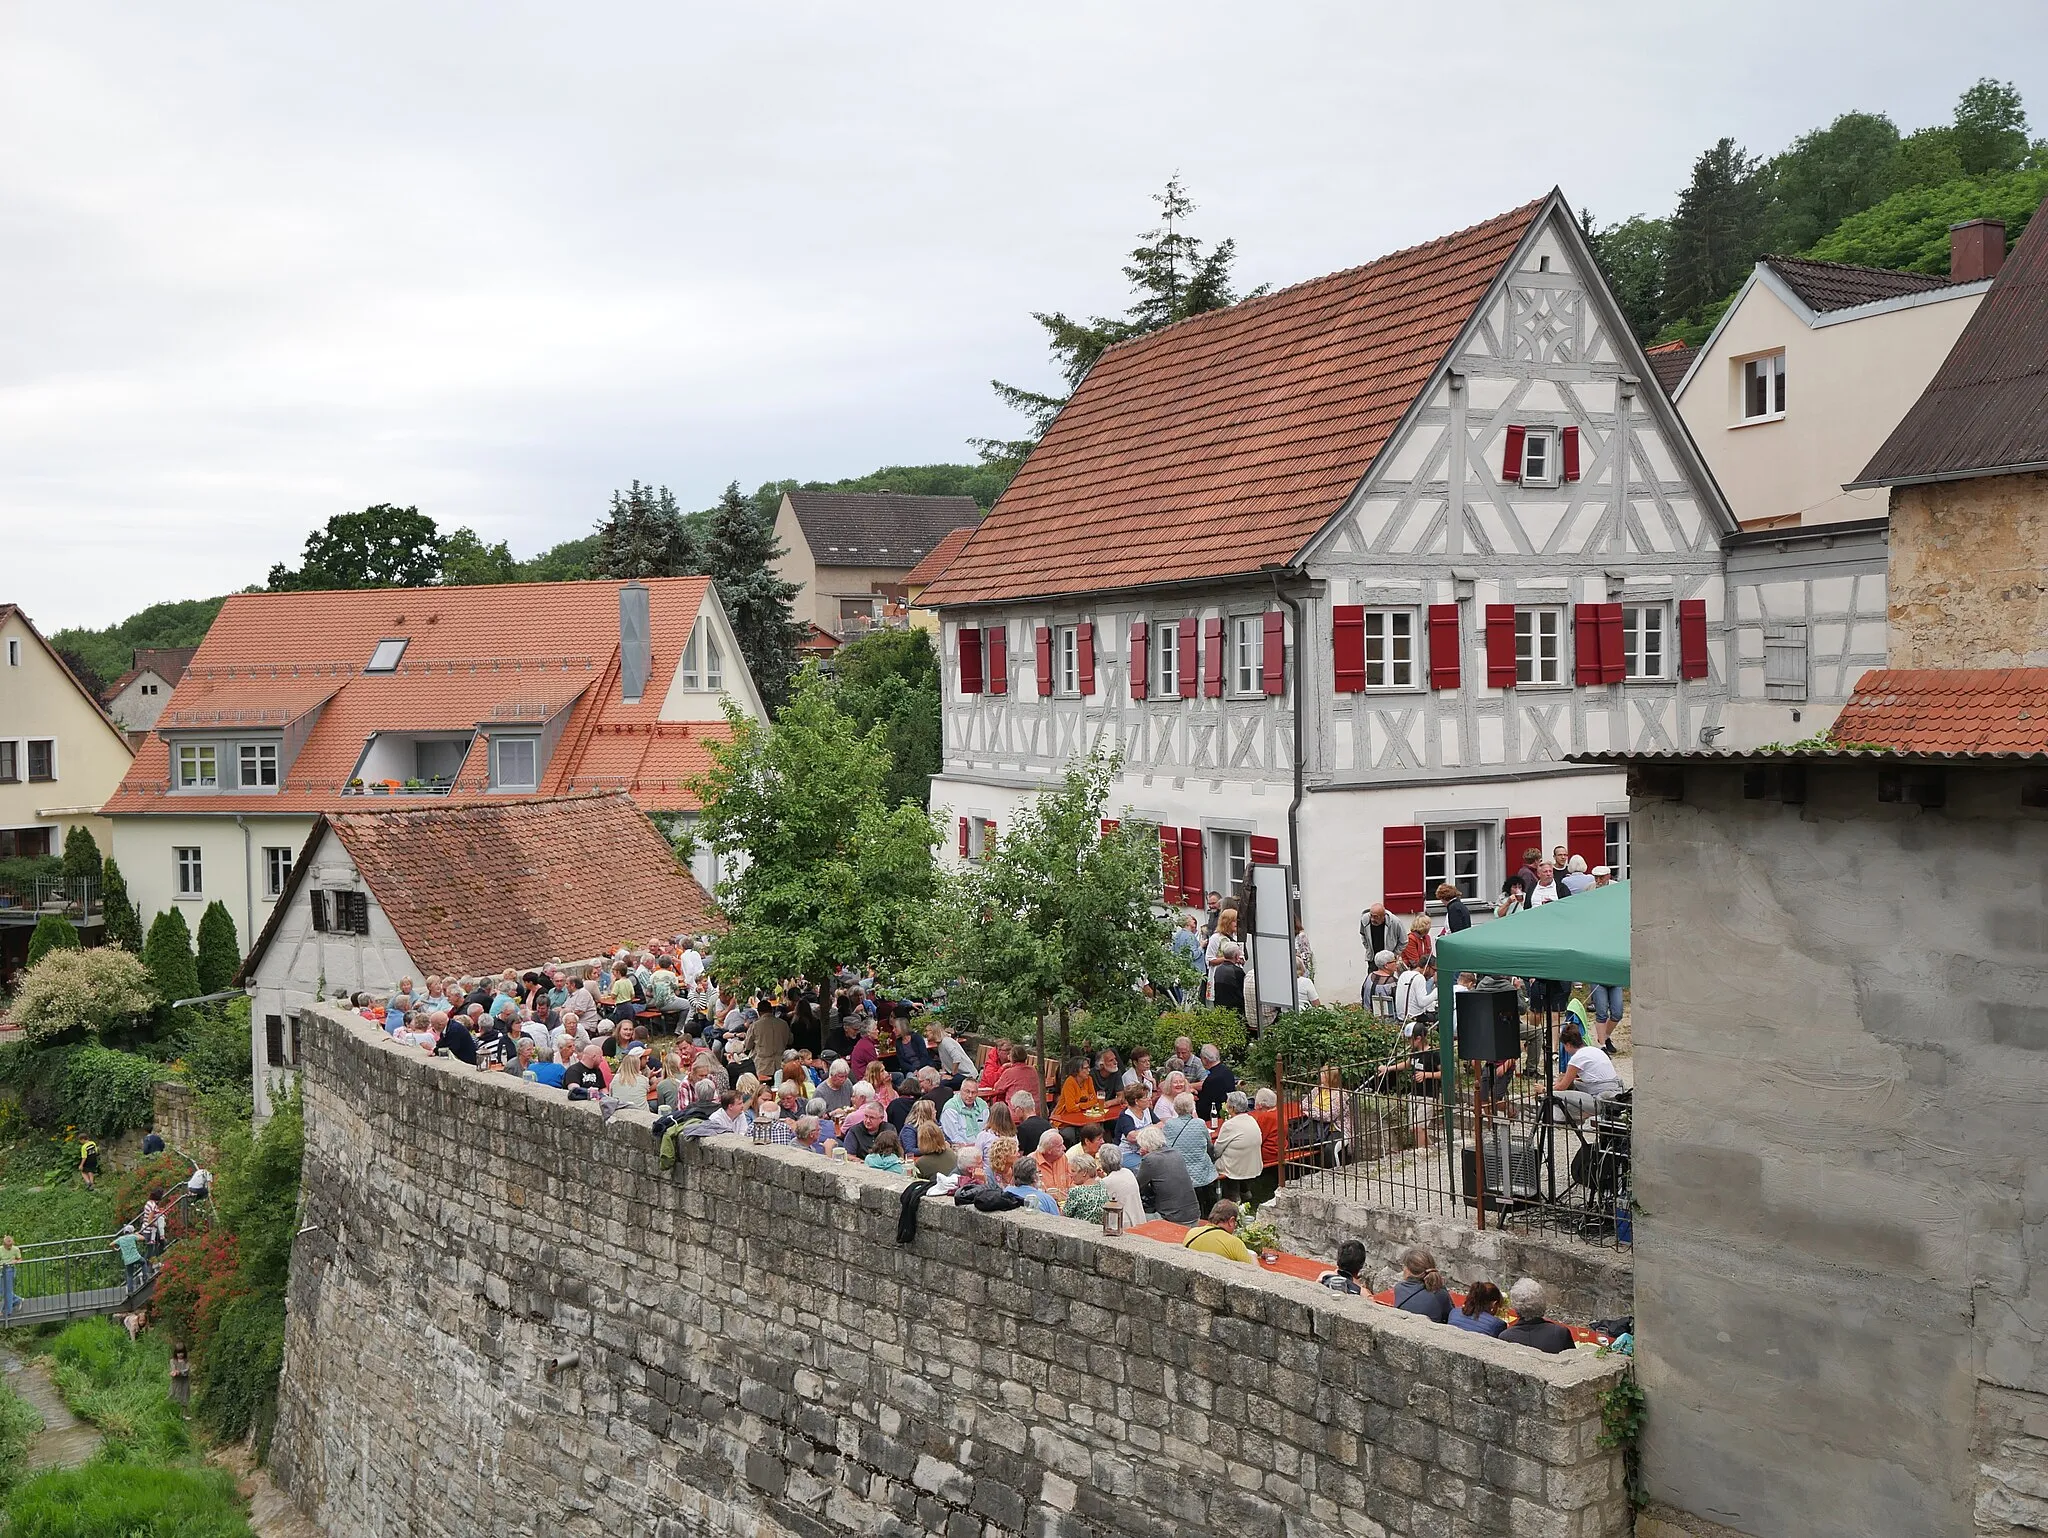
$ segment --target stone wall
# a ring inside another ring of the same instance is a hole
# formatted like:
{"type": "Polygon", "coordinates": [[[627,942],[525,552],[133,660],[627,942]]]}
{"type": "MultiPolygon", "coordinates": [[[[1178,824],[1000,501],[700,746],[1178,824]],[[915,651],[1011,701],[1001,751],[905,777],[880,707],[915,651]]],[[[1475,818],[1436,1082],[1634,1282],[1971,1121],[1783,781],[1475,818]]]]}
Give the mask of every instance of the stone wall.
{"type": "Polygon", "coordinates": [[[1802,804],[1747,798],[1740,766],[1687,765],[1681,801],[1638,798],[1633,811],[1636,1298],[1638,1367],[1649,1411],[1644,1463],[1651,1496],[1743,1534],[1813,1538],[1941,1538],[2048,1531],[2048,905],[2048,813],[2021,805],[2039,772],[1951,765],[1943,808],[1879,803],[1877,766],[1810,764],[1802,804]]]}
{"type": "Polygon", "coordinates": [[[2048,472],[1893,488],[1890,505],[1889,666],[1896,668],[2010,668],[2048,665],[2048,472]]]}
{"type": "Polygon", "coordinates": [[[153,1129],[161,1135],[169,1148],[205,1164],[216,1163],[217,1150],[200,1114],[197,1093],[187,1085],[170,1081],[159,1081],[153,1088],[153,1129]]]}
{"type": "Polygon", "coordinates": [[[1630,1316],[1634,1310],[1634,1265],[1630,1251],[1491,1228],[1481,1233],[1470,1220],[1428,1215],[1346,1201],[1312,1186],[1290,1185],[1259,1211],[1277,1221],[1285,1249],[1329,1259],[1343,1239],[1357,1239],[1367,1246],[1369,1271],[1379,1286],[1391,1285],[1400,1273],[1399,1255],[1412,1244],[1428,1248],[1453,1290],[1462,1292],[1472,1281],[1491,1280],[1505,1292],[1518,1277],[1531,1276],[1545,1283],[1551,1294],[1550,1316],[1579,1323],[1630,1316]]]}
{"type": "Polygon", "coordinates": [[[1419,1535],[1435,1538],[1611,1538],[1630,1526],[1618,1455],[1598,1448],[1600,1395],[1622,1366],[1581,1352],[1552,1359],[1227,1261],[1038,1214],[989,1214],[928,1202],[914,1243],[896,1244],[900,1182],[867,1170],[726,1138],[697,1141],[663,1174],[639,1112],[603,1123],[594,1106],[393,1046],[372,1028],[321,1008],[303,1017],[307,1127],[304,1224],[294,1251],[281,1411],[272,1454],[280,1479],[324,1531],[355,1534],[780,1535],[1094,1538],[1145,1532],[1254,1538],[1419,1535]]]}

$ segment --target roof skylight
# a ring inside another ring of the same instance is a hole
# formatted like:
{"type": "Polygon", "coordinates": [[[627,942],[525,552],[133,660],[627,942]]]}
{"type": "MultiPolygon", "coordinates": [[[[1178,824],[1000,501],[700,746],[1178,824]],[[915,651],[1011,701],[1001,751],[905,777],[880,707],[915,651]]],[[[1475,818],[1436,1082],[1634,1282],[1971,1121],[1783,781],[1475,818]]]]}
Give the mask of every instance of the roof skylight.
{"type": "Polygon", "coordinates": [[[364,669],[365,673],[388,673],[395,672],[408,643],[408,638],[380,639],[364,669]]]}

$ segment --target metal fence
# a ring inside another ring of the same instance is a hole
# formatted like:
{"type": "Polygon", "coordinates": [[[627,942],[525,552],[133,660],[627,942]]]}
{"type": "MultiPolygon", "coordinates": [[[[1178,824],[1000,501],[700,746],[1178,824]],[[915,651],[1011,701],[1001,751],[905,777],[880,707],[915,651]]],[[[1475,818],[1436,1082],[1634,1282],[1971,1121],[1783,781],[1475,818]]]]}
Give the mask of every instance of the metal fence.
{"type": "Polygon", "coordinates": [[[1543,1060],[1555,1051],[1555,1028],[1538,1015],[1524,1020],[1520,1060],[1501,1064],[1460,1064],[1434,1034],[1386,1062],[1332,1065],[1310,1075],[1287,1072],[1279,1086],[1289,1119],[1284,1180],[1359,1203],[1431,1216],[1463,1216],[1478,1226],[1555,1234],[1602,1246],[1630,1245],[1630,1094],[1595,1103],[1550,1093],[1543,1060]]]}
{"type": "Polygon", "coordinates": [[[141,1242],[142,1263],[129,1268],[120,1257],[117,1234],[107,1233],[20,1245],[23,1259],[0,1275],[0,1326],[19,1327],[112,1312],[128,1304],[160,1268],[162,1255],[182,1238],[211,1224],[211,1204],[180,1188],[162,1207],[164,1242],[160,1247],[141,1242]]]}

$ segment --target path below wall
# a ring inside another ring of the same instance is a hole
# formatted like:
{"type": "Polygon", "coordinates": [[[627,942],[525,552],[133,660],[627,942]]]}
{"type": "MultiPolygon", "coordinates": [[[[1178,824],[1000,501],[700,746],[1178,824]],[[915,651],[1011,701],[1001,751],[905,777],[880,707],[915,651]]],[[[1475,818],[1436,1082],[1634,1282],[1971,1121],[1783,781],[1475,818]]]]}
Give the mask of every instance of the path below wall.
{"type": "Polygon", "coordinates": [[[32,1407],[42,1418],[44,1428],[28,1447],[27,1468],[31,1471],[75,1467],[90,1458],[100,1444],[100,1434],[95,1428],[76,1419],[49,1378],[47,1367],[39,1359],[25,1362],[8,1350],[0,1347],[0,1373],[9,1389],[32,1407]]]}

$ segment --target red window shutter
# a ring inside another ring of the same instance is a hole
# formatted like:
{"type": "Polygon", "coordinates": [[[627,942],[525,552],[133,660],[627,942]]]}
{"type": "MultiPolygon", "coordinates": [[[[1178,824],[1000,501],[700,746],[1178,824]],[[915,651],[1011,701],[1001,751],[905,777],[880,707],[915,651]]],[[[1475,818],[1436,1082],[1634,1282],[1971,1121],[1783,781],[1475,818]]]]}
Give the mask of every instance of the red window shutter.
{"type": "Polygon", "coordinates": [[[1525,851],[1532,848],[1538,849],[1540,859],[1548,852],[1544,850],[1542,818],[1538,817],[1509,817],[1504,823],[1505,874],[1512,875],[1521,868],[1525,851]]]}
{"type": "Polygon", "coordinates": [[[1439,690],[1459,689],[1461,680],[1461,640],[1459,606],[1455,603],[1430,605],[1427,611],[1429,678],[1431,688],[1439,690]]]}
{"type": "Polygon", "coordinates": [[[1507,427],[1503,460],[1502,479],[1511,482],[1519,482],[1524,450],[1525,428],[1519,424],[1507,427]]]}
{"type": "Polygon", "coordinates": [[[1205,899],[1203,843],[1201,830],[1197,828],[1183,828],[1179,830],[1181,885],[1184,903],[1200,905],[1205,899]]]}
{"type": "Polygon", "coordinates": [[[960,691],[963,695],[984,693],[982,633],[977,627],[961,627],[957,633],[957,653],[960,682],[960,691]]]}
{"type": "Polygon", "coordinates": [[[1617,603],[1599,605],[1599,652],[1601,681],[1611,683],[1623,682],[1625,675],[1625,663],[1622,628],[1622,606],[1617,603]]]}
{"type": "Polygon", "coordinates": [[[984,845],[985,849],[995,841],[997,836],[997,824],[992,819],[984,822],[983,827],[984,845]]]}
{"type": "Polygon", "coordinates": [[[1254,836],[1249,841],[1251,864],[1258,865],[1278,866],[1279,862],[1279,844],[1277,838],[1254,836]]]}
{"type": "Polygon", "coordinates": [[[1285,693],[1285,616],[1281,611],[1267,611],[1263,616],[1263,629],[1261,663],[1263,692],[1268,696],[1279,696],[1285,693]]]}
{"type": "Polygon", "coordinates": [[[1678,610],[1680,676],[1685,679],[1706,678],[1709,673],[1706,603],[1699,598],[1679,601],[1678,610]]]}
{"type": "Polygon", "coordinates": [[[1095,671],[1094,626],[1090,623],[1083,623],[1076,626],[1077,644],[1077,665],[1079,692],[1083,698],[1094,696],[1096,685],[1095,671]]]}
{"type": "Polygon", "coordinates": [[[1363,619],[1364,607],[1355,605],[1343,605],[1332,608],[1333,672],[1335,693],[1361,693],[1365,687],[1363,619]]]}
{"type": "Polygon", "coordinates": [[[1100,823],[1100,831],[1103,836],[1107,836],[1113,833],[1120,825],[1119,820],[1109,819],[1103,819],[1100,823]]]}
{"type": "Polygon", "coordinates": [[[1565,426],[1562,430],[1562,477],[1567,482],[1580,480],[1580,429],[1576,426],[1565,426]]]}
{"type": "Polygon", "coordinates": [[[1419,826],[1383,828],[1383,904],[1391,913],[1418,913],[1424,909],[1424,829],[1419,826]]]}
{"type": "Polygon", "coordinates": [[[1181,881],[1180,837],[1178,828],[1161,826],[1159,832],[1162,880],[1162,900],[1171,904],[1183,903],[1184,899],[1181,881]]]}
{"type": "Polygon", "coordinates": [[[1572,816],[1567,818],[1567,846],[1569,854],[1584,858],[1589,870],[1606,862],[1606,819],[1604,815],[1572,816]]]}
{"type": "Polygon", "coordinates": [[[1224,668],[1223,622],[1220,617],[1203,620],[1204,636],[1202,693],[1210,697],[1219,697],[1223,694],[1224,668]]]}
{"type": "Polygon", "coordinates": [[[1515,637],[1515,609],[1513,605],[1489,604],[1485,611],[1485,631],[1488,687],[1514,688],[1517,680],[1515,637]]]}
{"type": "Polygon", "coordinates": [[[1039,696],[1049,696],[1053,693],[1054,683],[1052,672],[1052,639],[1049,627],[1037,626],[1034,635],[1035,651],[1036,688],[1039,696]]]}
{"type": "Polygon", "coordinates": [[[970,847],[970,835],[969,820],[963,817],[958,820],[958,844],[959,854],[963,859],[969,855],[970,847]]]}
{"type": "Polygon", "coordinates": [[[1178,645],[1179,693],[1181,698],[1190,699],[1197,697],[1201,673],[1200,658],[1198,649],[1199,637],[1198,621],[1191,618],[1181,620],[1178,625],[1178,645]]]}
{"type": "Polygon", "coordinates": [[[986,631],[987,683],[987,692],[993,695],[1006,695],[1008,689],[1007,626],[986,631]]]}
{"type": "Polygon", "coordinates": [[[1145,621],[1132,622],[1130,629],[1129,656],[1129,696],[1134,699],[1146,699],[1149,688],[1149,650],[1148,627],[1145,621]]]}
{"type": "Polygon", "coordinates": [[[1574,650],[1574,681],[1580,685],[1595,685],[1604,681],[1601,668],[1600,611],[1603,605],[1579,604],[1573,610],[1574,650]]]}

